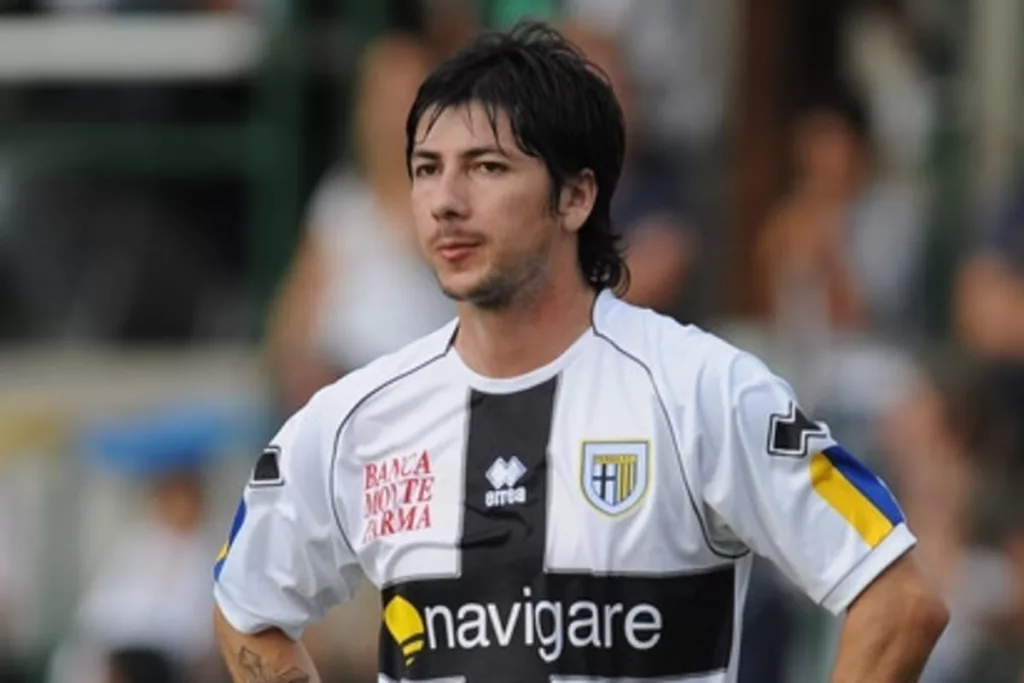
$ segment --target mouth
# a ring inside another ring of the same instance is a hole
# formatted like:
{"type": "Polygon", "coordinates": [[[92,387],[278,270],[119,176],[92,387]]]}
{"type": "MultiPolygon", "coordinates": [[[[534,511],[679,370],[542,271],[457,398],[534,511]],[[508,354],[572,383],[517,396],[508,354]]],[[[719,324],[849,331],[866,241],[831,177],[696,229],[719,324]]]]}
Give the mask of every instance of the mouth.
{"type": "Polygon", "coordinates": [[[461,240],[443,240],[437,245],[436,250],[443,259],[449,262],[457,262],[463,260],[479,247],[481,243],[477,241],[459,239],[461,240]]]}

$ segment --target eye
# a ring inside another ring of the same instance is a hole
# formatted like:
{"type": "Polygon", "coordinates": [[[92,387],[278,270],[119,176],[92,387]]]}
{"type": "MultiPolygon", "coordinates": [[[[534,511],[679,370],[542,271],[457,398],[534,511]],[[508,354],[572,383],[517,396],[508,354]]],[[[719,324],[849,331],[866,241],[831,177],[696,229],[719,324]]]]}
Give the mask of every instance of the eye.
{"type": "Polygon", "coordinates": [[[418,178],[427,177],[435,174],[437,170],[437,164],[425,163],[416,166],[413,170],[413,175],[418,178]]]}
{"type": "Polygon", "coordinates": [[[486,174],[498,174],[507,170],[506,165],[499,162],[491,161],[482,161],[477,164],[478,171],[479,170],[486,174]]]}

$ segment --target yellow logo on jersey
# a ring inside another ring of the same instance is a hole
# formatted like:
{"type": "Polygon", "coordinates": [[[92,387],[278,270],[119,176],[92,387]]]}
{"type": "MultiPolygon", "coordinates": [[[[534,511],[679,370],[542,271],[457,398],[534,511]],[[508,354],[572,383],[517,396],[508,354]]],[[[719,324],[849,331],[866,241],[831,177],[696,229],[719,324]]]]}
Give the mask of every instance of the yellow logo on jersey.
{"type": "Polygon", "coordinates": [[[622,515],[635,507],[645,495],[648,487],[649,456],[650,449],[647,441],[612,442],[588,441],[582,444],[581,484],[585,498],[600,511],[613,516],[622,515]]]}
{"type": "Polygon", "coordinates": [[[405,665],[409,666],[414,659],[416,654],[423,649],[425,642],[425,627],[423,619],[415,606],[402,596],[398,595],[391,599],[385,608],[383,614],[383,621],[391,636],[400,647],[405,658],[405,665]]]}

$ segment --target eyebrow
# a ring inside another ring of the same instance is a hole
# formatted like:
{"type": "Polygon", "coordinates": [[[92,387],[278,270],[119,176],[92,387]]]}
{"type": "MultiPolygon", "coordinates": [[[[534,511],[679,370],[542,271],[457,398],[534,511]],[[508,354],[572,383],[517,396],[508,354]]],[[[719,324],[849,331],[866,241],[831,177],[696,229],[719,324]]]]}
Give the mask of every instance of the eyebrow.
{"type": "MultiPolygon", "coordinates": [[[[491,154],[498,155],[509,159],[509,156],[503,149],[495,145],[488,145],[484,146],[473,147],[460,152],[459,155],[462,159],[471,160],[491,154]]],[[[418,148],[413,151],[412,156],[413,161],[417,159],[431,161],[437,161],[442,157],[439,152],[428,149],[418,148]]]]}

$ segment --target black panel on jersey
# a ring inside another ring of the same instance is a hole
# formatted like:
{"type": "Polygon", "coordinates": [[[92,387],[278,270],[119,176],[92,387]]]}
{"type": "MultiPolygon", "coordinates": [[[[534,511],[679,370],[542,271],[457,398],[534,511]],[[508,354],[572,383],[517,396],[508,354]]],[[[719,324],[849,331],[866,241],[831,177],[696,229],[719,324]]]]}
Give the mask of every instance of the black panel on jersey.
{"type": "Polygon", "coordinates": [[[276,447],[268,447],[263,451],[254,468],[251,480],[250,485],[256,487],[278,486],[284,483],[281,474],[279,465],[280,449],[276,447]]]}
{"type": "Polygon", "coordinates": [[[767,451],[771,455],[796,457],[801,458],[808,454],[808,442],[813,437],[823,437],[828,434],[822,426],[806,417],[797,405],[791,402],[787,413],[777,413],[770,416],[767,451]]]}
{"type": "Polygon", "coordinates": [[[669,677],[726,670],[732,650],[735,578],[733,566],[698,574],[601,576],[585,573],[545,573],[548,449],[558,379],[515,394],[497,395],[472,391],[465,459],[464,506],[458,578],[411,581],[383,589],[384,622],[380,642],[380,670],[394,680],[460,677],[470,683],[519,683],[549,680],[550,675],[601,677],[669,677]]]}
{"type": "Polygon", "coordinates": [[[398,598],[405,612],[395,619],[404,623],[404,651],[389,637],[382,639],[381,670],[393,679],[425,679],[463,676],[468,683],[519,683],[547,681],[551,675],[603,678],[628,677],[682,677],[726,670],[730,660],[734,626],[734,567],[730,566],[704,573],[684,575],[614,576],[560,573],[541,575],[511,593],[508,582],[481,576],[472,581],[449,579],[411,582],[386,588],[382,596],[385,607],[398,598]]]}
{"type": "Polygon", "coordinates": [[[469,401],[469,424],[465,460],[464,503],[460,569],[462,578],[467,579],[483,574],[494,580],[506,581],[518,591],[524,583],[543,571],[546,529],[547,485],[547,456],[558,377],[524,391],[508,394],[488,394],[472,390],[469,401]],[[498,475],[506,474],[504,482],[498,475]]]}

